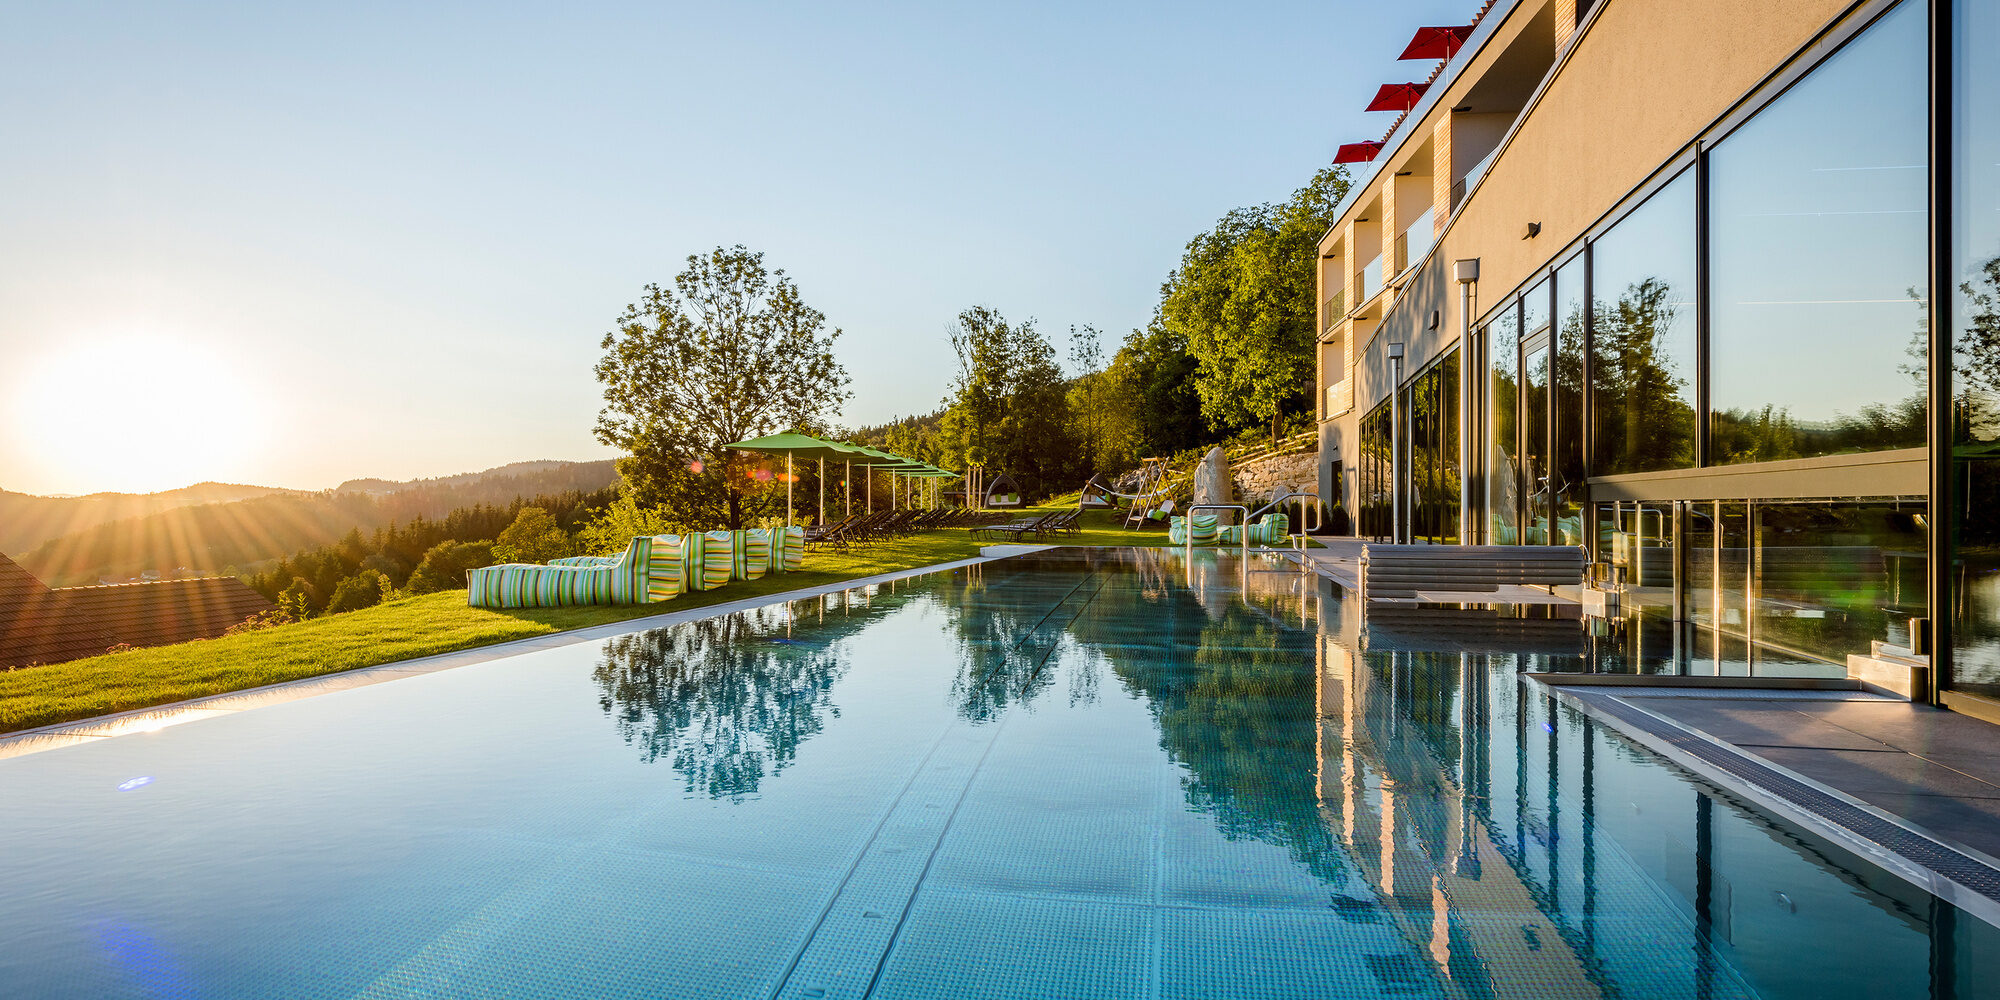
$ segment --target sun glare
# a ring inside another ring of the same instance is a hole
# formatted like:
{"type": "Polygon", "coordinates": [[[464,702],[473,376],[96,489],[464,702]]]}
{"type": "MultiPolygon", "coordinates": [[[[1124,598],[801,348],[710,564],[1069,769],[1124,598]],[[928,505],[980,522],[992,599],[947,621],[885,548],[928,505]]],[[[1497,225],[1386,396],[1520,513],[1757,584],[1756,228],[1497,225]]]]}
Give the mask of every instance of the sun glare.
{"type": "Polygon", "coordinates": [[[152,492],[230,476],[267,438],[270,417],[252,403],[253,388],[238,365],[211,349],[170,337],[119,337],[67,343],[26,362],[17,374],[12,424],[21,449],[51,475],[76,484],[63,492],[127,491],[152,492]]]}

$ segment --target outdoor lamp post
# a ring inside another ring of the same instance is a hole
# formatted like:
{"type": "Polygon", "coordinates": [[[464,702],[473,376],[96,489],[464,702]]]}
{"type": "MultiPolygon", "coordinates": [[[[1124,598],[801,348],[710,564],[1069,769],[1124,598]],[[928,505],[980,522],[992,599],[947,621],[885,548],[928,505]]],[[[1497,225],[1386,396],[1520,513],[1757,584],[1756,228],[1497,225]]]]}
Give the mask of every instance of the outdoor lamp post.
{"type": "Polygon", "coordinates": [[[1405,344],[1399,341],[1386,344],[1387,355],[1392,367],[1391,394],[1391,482],[1392,486],[1391,533],[1391,544],[1404,544],[1406,540],[1404,475],[1406,471],[1403,453],[1403,428],[1404,416],[1402,412],[1401,387],[1405,344]]]}

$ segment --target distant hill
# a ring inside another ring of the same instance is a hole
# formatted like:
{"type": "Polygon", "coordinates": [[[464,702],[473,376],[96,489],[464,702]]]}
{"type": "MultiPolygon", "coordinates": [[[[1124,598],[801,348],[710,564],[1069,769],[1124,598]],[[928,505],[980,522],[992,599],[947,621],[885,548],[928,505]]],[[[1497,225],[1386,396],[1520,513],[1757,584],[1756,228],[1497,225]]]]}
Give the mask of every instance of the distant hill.
{"type": "Polygon", "coordinates": [[[512,463],[484,471],[406,481],[392,481],[372,478],[349,480],[336,487],[335,492],[391,493],[430,487],[461,487],[499,478],[529,478],[546,479],[569,483],[561,488],[589,490],[608,485],[617,479],[613,460],[574,462],[551,460],[537,460],[512,463]],[[553,476],[537,476],[549,473],[553,476]]]}
{"type": "Polygon", "coordinates": [[[356,527],[367,534],[392,522],[405,523],[417,517],[437,518],[459,507],[504,506],[518,497],[597,491],[617,481],[612,460],[589,462],[525,462],[477,473],[405,482],[357,480],[336,490],[314,493],[274,490],[245,499],[185,505],[92,525],[41,541],[16,560],[43,580],[56,586],[93,584],[100,578],[125,579],[150,571],[170,576],[182,568],[195,573],[231,572],[337,540],[356,527]]]}
{"type": "Polygon", "coordinates": [[[179,489],[147,494],[101,493],[82,496],[47,497],[0,490],[0,553],[19,555],[49,540],[106,523],[199,504],[223,503],[296,492],[270,487],[206,482],[179,489]]]}

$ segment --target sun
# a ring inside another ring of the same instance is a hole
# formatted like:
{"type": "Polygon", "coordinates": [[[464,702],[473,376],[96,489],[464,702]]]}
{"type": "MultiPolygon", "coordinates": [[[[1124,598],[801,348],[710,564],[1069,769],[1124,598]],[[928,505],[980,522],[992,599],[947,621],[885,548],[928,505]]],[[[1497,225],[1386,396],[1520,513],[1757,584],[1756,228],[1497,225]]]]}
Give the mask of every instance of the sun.
{"type": "Polygon", "coordinates": [[[238,364],[211,348],[177,337],[132,335],[75,340],[55,345],[41,356],[26,359],[13,380],[11,421],[18,448],[53,476],[77,485],[67,492],[151,492],[229,476],[268,438],[270,416],[256,411],[254,389],[238,364]]]}

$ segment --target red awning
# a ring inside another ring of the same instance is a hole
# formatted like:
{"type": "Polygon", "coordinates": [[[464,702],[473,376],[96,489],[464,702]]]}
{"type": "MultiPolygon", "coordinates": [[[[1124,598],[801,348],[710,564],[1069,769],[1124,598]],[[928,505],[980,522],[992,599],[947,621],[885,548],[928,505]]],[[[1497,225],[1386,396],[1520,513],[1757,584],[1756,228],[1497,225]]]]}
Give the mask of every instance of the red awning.
{"type": "Polygon", "coordinates": [[[1423,27],[1419,29],[1398,60],[1439,60],[1448,59],[1459,49],[1474,30],[1472,25],[1452,27],[1423,27]]]}
{"type": "Polygon", "coordinates": [[[1366,141],[1340,145],[1334,159],[1335,164],[1370,162],[1379,152],[1384,143],[1377,141],[1366,141]]]}
{"type": "Polygon", "coordinates": [[[1427,89],[1428,84],[1416,83],[1383,84],[1371,102],[1365,111],[1407,111],[1415,106],[1427,89]]]}

